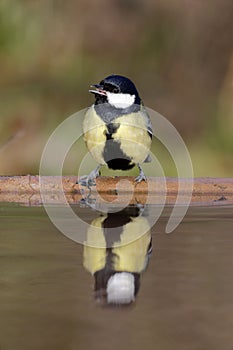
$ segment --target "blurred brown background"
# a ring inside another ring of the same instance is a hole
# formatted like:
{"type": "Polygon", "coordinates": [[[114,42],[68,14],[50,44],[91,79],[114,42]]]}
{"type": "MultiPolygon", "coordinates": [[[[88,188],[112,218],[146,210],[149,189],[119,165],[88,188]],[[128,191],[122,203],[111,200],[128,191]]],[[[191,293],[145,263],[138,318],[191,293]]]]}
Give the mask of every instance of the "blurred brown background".
{"type": "MultiPolygon", "coordinates": [[[[150,0],[80,0],[76,1],[54,0],[1,0],[0,5],[0,65],[1,69],[0,82],[0,175],[13,174],[38,173],[41,152],[49,136],[56,126],[68,116],[92,103],[93,97],[88,92],[90,84],[98,82],[104,77],[113,73],[125,75],[132,79],[138,88],[146,106],[156,110],[173,123],[187,144],[193,161],[195,176],[232,176],[233,172],[232,154],[233,148],[233,19],[233,2],[229,0],[185,0],[181,1],[163,0],[154,1],[150,0]]],[[[77,158],[67,165],[66,172],[75,173],[80,159],[77,153],[77,158]]],[[[173,170],[166,169],[166,175],[173,176],[173,170]]]]}

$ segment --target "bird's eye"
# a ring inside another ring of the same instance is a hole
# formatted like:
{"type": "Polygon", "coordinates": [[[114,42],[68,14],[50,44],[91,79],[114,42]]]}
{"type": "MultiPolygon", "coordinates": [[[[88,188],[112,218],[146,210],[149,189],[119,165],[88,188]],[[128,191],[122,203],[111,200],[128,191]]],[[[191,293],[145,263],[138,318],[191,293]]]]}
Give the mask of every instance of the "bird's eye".
{"type": "Polygon", "coordinates": [[[119,91],[120,90],[116,87],[114,87],[112,91],[114,93],[118,93],[119,91]]]}

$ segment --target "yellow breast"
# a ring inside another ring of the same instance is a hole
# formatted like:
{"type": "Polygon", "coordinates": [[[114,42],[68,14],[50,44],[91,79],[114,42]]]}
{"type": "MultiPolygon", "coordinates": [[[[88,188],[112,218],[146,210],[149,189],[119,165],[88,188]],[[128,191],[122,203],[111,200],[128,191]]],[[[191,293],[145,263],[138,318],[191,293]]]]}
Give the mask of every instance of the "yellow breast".
{"type": "Polygon", "coordinates": [[[141,163],[145,160],[148,155],[150,149],[151,143],[151,139],[147,131],[147,126],[145,125],[146,121],[140,111],[139,113],[134,113],[119,117],[115,121],[120,124],[120,126],[117,131],[113,136],[114,139],[120,141],[120,147],[124,153],[132,158],[132,163],[141,163]]]}
{"type": "Polygon", "coordinates": [[[93,157],[98,163],[103,165],[106,164],[103,158],[103,152],[105,144],[106,138],[107,127],[103,120],[97,115],[95,111],[94,106],[91,106],[87,111],[83,123],[84,140],[86,143],[87,147],[89,151],[93,157]]]}
{"type": "MultiPolygon", "coordinates": [[[[111,137],[118,142],[123,153],[130,158],[132,158],[132,163],[142,163],[148,155],[151,144],[151,139],[147,131],[146,119],[142,112],[138,112],[121,116],[115,119],[112,123],[120,125],[116,132],[111,137]]],[[[96,113],[94,106],[91,106],[86,113],[83,124],[84,140],[90,153],[97,162],[102,165],[106,164],[106,163],[103,157],[103,153],[106,141],[106,134],[108,131],[106,124],[96,113]]]]}

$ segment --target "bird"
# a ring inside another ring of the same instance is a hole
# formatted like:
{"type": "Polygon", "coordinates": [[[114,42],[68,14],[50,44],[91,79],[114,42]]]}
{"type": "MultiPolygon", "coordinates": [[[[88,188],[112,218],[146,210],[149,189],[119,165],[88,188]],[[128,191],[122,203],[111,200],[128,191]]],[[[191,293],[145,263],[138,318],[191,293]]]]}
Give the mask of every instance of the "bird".
{"type": "Polygon", "coordinates": [[[83,261],[83,265],[87,271],[89,271],[94,278],[94,288],[96,301],[113,305],[127,305],[134,302],[139,291],[141,282],[141,277],[147,268],[152,251],[152,240],[150,226],[143,209],[138,206],[129,206],[117,212],[111,212],[103,214],[94,219],[89,226],[86,235],[86,239],[84,243],[83,261]]]}
{"type": "Polygon", "coordinates": [[[140,174],[134,179],[136,183],[147,180],[141,166],[142,163],[151,161],[150,150],[153,132],[150,118],[145,108],[134,83],[128,78],[121,75],[113,74],[103,79],[97,84],[91,85],[90,93],[94,94],[95,100],[94,104],[87,109],[83,122],[83,137],[88,150],[98,165],[89,175],[81,177],[77,183],[87,186],[95,185],[95,180],[100,174],[100,168],[105,164],[109,169],[118,170],[128,170],[137,165],[140,174]]]}

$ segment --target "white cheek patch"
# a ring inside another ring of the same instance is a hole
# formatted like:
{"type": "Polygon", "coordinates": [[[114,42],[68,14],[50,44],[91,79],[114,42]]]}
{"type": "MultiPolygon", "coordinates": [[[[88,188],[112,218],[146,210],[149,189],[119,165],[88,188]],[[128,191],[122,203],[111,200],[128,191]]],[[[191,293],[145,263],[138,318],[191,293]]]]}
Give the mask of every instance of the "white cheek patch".
{"type": "Polygon", "coordinates": [[[118,108],[125,108],[129,107],[133,105],[135,101],[135,95],[126,94],[122,93],[116,93],[106,92],[108,100],[108,103],[112,105],[113,107],[118,108]]]}

